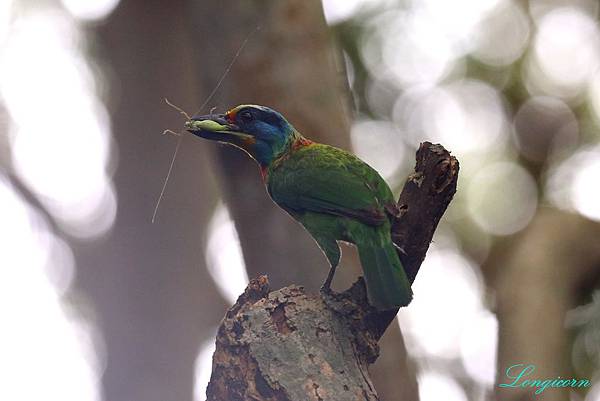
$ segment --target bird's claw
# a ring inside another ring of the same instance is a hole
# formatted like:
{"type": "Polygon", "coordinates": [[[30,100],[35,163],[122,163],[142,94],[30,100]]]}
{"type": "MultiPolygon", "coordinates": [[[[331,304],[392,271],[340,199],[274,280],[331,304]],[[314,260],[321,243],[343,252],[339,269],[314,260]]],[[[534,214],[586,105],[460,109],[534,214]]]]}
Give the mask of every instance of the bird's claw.
{"type": "Polygon", "coordinates": [[[326,295],[330,295],[332,292],[331,288],[329,284],[330,283],[324,283],[320,288],[320,293],[326,295]]]}
{"type": "Polygon", "coordinates": [[[323,294],[332,294],[331,285],[335,272],[337,266],[331,266],[326,279],[322,286],[321,285],[320,292],[323,294]]]}

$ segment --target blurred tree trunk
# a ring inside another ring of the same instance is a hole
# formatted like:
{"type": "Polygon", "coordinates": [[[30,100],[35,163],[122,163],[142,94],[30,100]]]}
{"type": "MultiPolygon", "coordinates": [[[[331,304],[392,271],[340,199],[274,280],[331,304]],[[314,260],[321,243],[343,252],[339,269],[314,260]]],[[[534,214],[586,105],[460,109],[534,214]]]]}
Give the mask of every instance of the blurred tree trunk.
{"type": "MultiPolygon", "coordinates": [[[[189,21],[195,34],[193,53],[197,55],[203,92],[209,94],[247,37],[248,42],[233,65],[229,74],[204,112],[215,106],[221,111],[239,104],[250,103],[270,106],[283,113],[298,130],[311,139],[350,150],[349,122],[344,103],[345,73],[337,71],[331,39],[319,0],[306,0],[237,2],[230,0],[199,1],[189,21]]],[[[273,289],[294,283],[315,291],[323,282],[329,265],[309,234],[273,203],[266,192],[256,165],[245,155],[234,149],[207,144],[214,149],[226,203],[234,219],[240,238],[249,275],[253,277],[267,273],[273,289]]],[[[418,399],[415,373],[407,365],[407,356],[399,328],[392,324],[382,343],[382,356],[373,369],[375,385],[381,397],[389,401],[418,399]]],[[[361,272],[356,250],[345,247],[341,266],[336,275],[336,288],[347,288],[361,272]]]]}
{"type": "Polygon", "coordinates": [[[101,63],[105,65],[109,80],[111,122],[118,151],[118,163],[114,178],[118,200],[118,214],[113,231],[97,244],[77,246],[78,284],[90,297],[96,310],[107,348],[107,366],[103,378],[103,390],[106,401],[191,401],[193,396],[194,364],[200,341],[211,338],[226,306],[217,293],[204,265],[205,229],[216,201],[215,186],[203,147],[190,137],[185,137],[164,199],[155,224],[151,224],[152,213],[176,143],[176,138],[160,135],[164,128],[179,129],[185,119],[163,102],[164,96],[185,108],[199,103],[196,69],[189,49],[194,49],[184,28],[189,0],[160,1],[124,0],[104,24],[96,27],[90,33],[101,63]]]}
{"type": "MultiPolygon", "coordinates": [[[[299,130],[312,139],[349,149],[348,121],[342,106],[339,84],[340,77],[335,70],[329,35],[319,1],[279,1],[243,2],[215,0],[199,2],[191,20],[195,34],[193,53],[199,61],[203,92],[210,92],[215,86],[236,52],[250,34],[247,44],[208,107],[217,106],[220,111],[241,103],[261,104],[273,107],[284,114],[299,130]]],[[[255,164],[247,156],[236,150],[208,144],[217,151],[217,167],[224,191],[224,197],[235,220],[250,277],[267,272],[274,289],[295,282],[315,291],[324,280],[328,265],[325,258],[307,233],[269,199],[255,164]]],[[[345,262],[355,270],[339,269],[340,275],[356,277],[358,264],[345,262]]]]}
{"type": "MultiPolygon", "coordinates": [[[[505,373],[507,368],[518,363],[536,365],[536,370],[528,379],[574,378],[571,362],[569,333],[565,326],[566,312],[582,302],[581,294],[589,294],[600,279],[600,224],[588,220],[580,216],[548,208],[541,208],[527,229],[498,245],[483,268],[486,278],[497,293],[497,311],[499,323],[499,335],[497,377],[498,383],[510,383],[505,373]]],[[[496,388],[497,398],[503,400],[516,400],[532,399],[548,401],[566,401],[570,399],[568,390],[559,388],[549,389],[536,396],[531,388],[496,388]]]]}

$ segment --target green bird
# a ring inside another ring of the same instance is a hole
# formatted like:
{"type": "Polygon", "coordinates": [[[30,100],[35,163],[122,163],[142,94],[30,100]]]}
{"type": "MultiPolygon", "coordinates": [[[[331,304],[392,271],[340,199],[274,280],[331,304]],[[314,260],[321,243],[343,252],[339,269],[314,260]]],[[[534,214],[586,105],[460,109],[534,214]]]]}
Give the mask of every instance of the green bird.
{"type": "Polygon", "coordinates": [[[352,154],[331,146],[314,142],[304,137],[278,112],[267,107],[255,105],[240,105],[223,114],[202,116],[196,116],[186,123],[186,129],[199,137],[235,146],[243,150],[259,164],[266,188],[273,201],[304,226],[325,254],[331,267],[322,289],[328,291],[341,255],[338,240],[352,243],[357,246],[366,284],[369,303],[381,311],[408,305],[412,298],[411,287],[391,238],[391,219],[399,213],[391,190],[379,174],[367,164],[352,154]]]}

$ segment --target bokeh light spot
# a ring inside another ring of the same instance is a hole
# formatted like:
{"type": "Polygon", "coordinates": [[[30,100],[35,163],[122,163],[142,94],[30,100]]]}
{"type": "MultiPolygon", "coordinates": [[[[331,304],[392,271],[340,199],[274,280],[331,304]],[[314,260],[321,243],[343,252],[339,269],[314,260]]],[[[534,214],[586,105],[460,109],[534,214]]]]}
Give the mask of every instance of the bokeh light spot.
{"type": "Polygon", "coordinates": [[[455,154],[460,156],[468,152],[488,149],[496,145],[506,125],[505,115],[499,93],[492,87],[479,81],[473,80],[457,81],[443,87],[414,87],[407,91],[399,98],[394,107],[394,119],[402,128],[413,146],[417,146],[421,142],[425,140],[442,143],[455,154]]]}
{"type": "Polygon", "coordinates": [[[87,21],[95,21],[105,19],[118,5],[121,0],[87,0],[83,1],[79,0],[61,0],[64,7],[76,18],[87,21]]]}
{"type": "Polygon", "coordinates": [[[467,323],[461,336],[460,345],[460,349],[461,359],[466,370],[469,375],[478,382],[490,387],[494,384],[496,369],[496,357],[498,338],[498,322],[496,316],[487,310],[483,310],[476,315],[467,323]]]}
{"type": "Polygon", "coordinates": [[[521,56],[525,49],[529,39],[530,31],[529,23],[527,15],[523,12],[520,6],[509,0],[503,2],[489,15],[479,24],[478,31],[473,36],[476,42],[476,46],[472,53],[473,56],[487,64],[495,66],[505,66],[514,62],[521,56]]]}
{"type": "Polygon", "coordinates": [[[600,126],[600,71],[598,71],[593,77],[590,83],[589,90],[589,94],[590,104],[593,111],[594,116],[597,126],[600,126]]]}
{"type": "Polygon", "coordinates": [[[14,124],[11,139],[12,161],[18,175],[53,216],[64,230],[74,235],[86,238],[94,237],[104,233],[112,226],[116,213],[116,198],[108,174],[110,128],[107,113],[102,104],[97,100],[95,91],[96,85],[91,71],[83,58],[78,46],[80,35],[69,19],[60,13],[47,11],[32,12],[19,19],[15,24],[0,55],[0,91],[14,124]]]}
{"type": "Polygon", "coordinates": [[[414,298],[409,308],[403,308],[399,311],[398,320],[405,336],[409,352],[415,356],[432,356],[446,358],[458,357],[460,339],[466,325],[483,307],[481,302],[482,292],[482,283],[475,273],[474,267],[471,262],[455,250],[447,249],[442,249],[432,246],[429,250],[426,258],[413,285],[414,298]]]}
{"type": "Polygon", "coordinates": [[[360,121],[353,124],[351,131],[351,137],[353,149],[358,156],[369,164],[379,172],[386,181],[391,180],[402,163],[404,158],[404,146],[401,137],[402,133],[397,130],[392,123],[385,121],[360,121]]]}
{"type": "Polygon", "coordinates": [[[402,86],[408,86],[418,84],[434,84],[446,76],[451,70],[453,62],[456,56],[452,44],[439,26],[433,23],[426,13],[415,11],[411,13],[403,13],[383,36],[383,62],[388,69],[402,86]]]}
{"type": "Polygon", "coordinates": [[[595,19],[598,15],[600,4],[597,0],[529,0],[528,2],[529,9],[529,13],[535,22],[538,23],[547,14],[555,9],[568,7],[577,9],[589,15],[595,19]]]}
{"type": "Polygon", "coordinates": [[[546,184],[546,193],[551,204],[558,208],[572,211],[576,211],[591,219],[600,220],[600,189],[597,184],[600,173],[600,147],[586,147],[579,150],[570,157],[551,169],[548,173],[546,184]]]}
{"type": "Polygon", "coordinates": [[[0,388],[0,400],[27,400],[58,399],[68,401],[96,401],[100,399],[98,381],[101,374],[99,361],[90,337],[92,329],[66,312],[60,302],[60,294],[65,292],[71,281],[72,270],[70,250],[51,234],[46,221],[28,205],[26,201],[16,193],[10,184],[0,174],[0,242],[4,245],[0,254],[0,311],[2,329],[0,333],[0,374],[2,384],[0,388]],[[59,288],[54,288],[53,283],[59,284],[59,288]]]}
{"type": "Polygon", "coordinates": [[[600,221],[600,188],[597,184],[600,177],[600,158],[596,158],[588,163],[582,166],[576,175],[573,183],[572,192],[573,201],[575,209],[585,216],[592,219],[600,221]]]}
{"type": "Polygon", "coordinates": [[[438,373],[434,371],[425,371],[418,375],[417,379],[419,386],[419,397],[420,401],[437,401],[441,400],[450,401],[467,401],[468,399],[465,392],[462,387],[458,384],[456,380],[449,376],[438,373]]]}
{"type": "Polygon", "coordinates": [[[525,169],[514,163],[508,162],[498,162],[486,166],[473,177],[467,190],[467,204],[470,215],[481,228],[490,233],[498,235],[507,235],[517,232],[526,226],[534,215],[537,208],[537,191],[536,184],[533,178],[525,169]]]}
{"type": "Polygon", "coordinates": [[[514,132],[517,146],[521,154],[531,161],[544,162],[553,152],[571,150],[578,140],[578,127],[577,118],[566,103],[559,99],[545,96],[537,96],[529,99],[521,105],[514,118],[514,132]]]}
{"type": "Polygon", "coordinates": [[[533,93],[544,93],[567,98],[572,98],[578,95],[586,86],[593,73],[597,71],[600,64],[600,34],[594,20],[588,15],[576,8],[566,7],[552,10],[543,16],[539,22],[539,27],[535,38],[532,57],[526,65],[526,79],[529,90],[533,93]]]}
{"type": "Polygon", "coordinates": [[[214,334],[210,339],[203,342],[200,347],[195,363],[194,386],[194,400],[198,401],[202,401],[206,399],[206,391],[212,372],[212,359],[216,348],[214,334]]]}
{"type": "Polygon", "coordinates": [[[208,228],[209,237],[206,252],[208,271],[220,292],[231,305],[235,302],[239,294],[243,293],[249,281],[238,235],[233,222],[225,205],[219,204],[215,211],[208,228]]]}

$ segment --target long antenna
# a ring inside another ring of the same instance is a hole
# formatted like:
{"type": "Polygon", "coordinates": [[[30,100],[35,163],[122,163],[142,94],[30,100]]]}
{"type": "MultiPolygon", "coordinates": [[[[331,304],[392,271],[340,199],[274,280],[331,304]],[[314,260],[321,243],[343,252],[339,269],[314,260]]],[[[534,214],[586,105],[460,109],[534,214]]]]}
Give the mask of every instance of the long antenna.
{"type": "Polygon", "coordinates": [[[245,39],[238,49],[234,56],[217,83],[213,90],[209,95],[205,101],[200,107],[199,110],[193,115],[199,114],[204,108],[216,93],[222,83],[229,73],[231,69],[245,47],[251,37],[260,29],[260,25],[257,25],[246,37],[245,39]]]}
{"type": "MultiPolygon", "coordinates": [[[[199,114],[204,108],[216,93],[227,76],[236,61],[245,47],[252,35],[260,29],[259,25],[248,34],[223,73],[219,79],[216,85],[199,109],[194,115],[199,114]]],[[[183,139],[183,135],[175,133],[179,136],[175,150],[172,157],[171,162],[160,193],[156,203],[151,221],[153,223],[155,221],[159,207],[163,197],[174,166],[177,154],[183,139]]],[[[180,112],[189,122],[191,118],[184,110],[170,102],[165,98],[165,102],[170,106],[180,112]]],[[[174,133],[170,130],[166,130],[162,133],[174,133]]]]}
{"type": "Polygon", "coordinates": [[[154,210],[153,215],[151,220],[152,224],[154,223],[158,210],[160,204],[164,195],[171,173],[173,169],[178,151],[182,142],[183,137],[181,134],[178,139],[176,147],[169,167],[168,172],[166,176],[159,196],[154,210]]]}
{"type": "Polygon", "coordinates": [[[172,103],[166,98],[164,98],[165,103],[176,110],[185,117],[188,121],[191,120],[191,117],[181,108],[172,103]]]}

